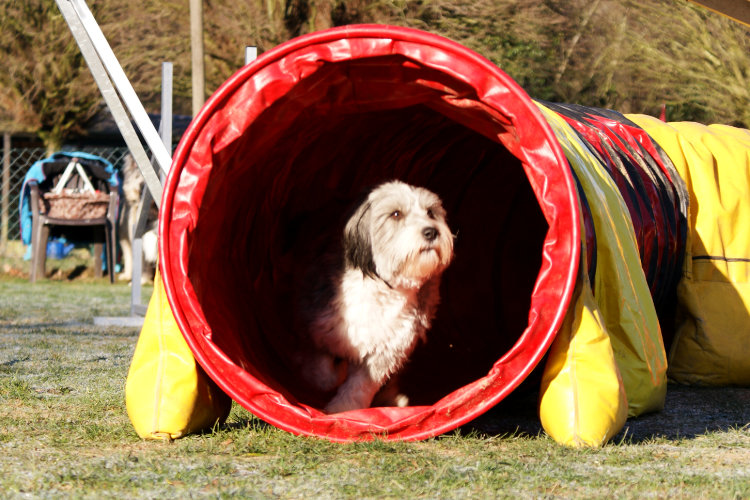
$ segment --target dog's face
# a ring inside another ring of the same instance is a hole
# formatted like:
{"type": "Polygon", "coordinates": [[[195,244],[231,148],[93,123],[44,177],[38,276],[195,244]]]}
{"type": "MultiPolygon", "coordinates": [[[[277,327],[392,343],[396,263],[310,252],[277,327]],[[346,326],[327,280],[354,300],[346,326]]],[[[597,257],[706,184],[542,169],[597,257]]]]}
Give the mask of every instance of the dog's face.
{"type": "Polygon", "coordinates": [[[426,189],[395,181],[377,186],[348,221],[344,233],[344,247],[347,266],[359,268],[367,275],[376,275],[394,288],[419,288],[429,279],[442,273],[453,258],[453,237],[447,224],[445,211],[438,196],[426,189]]]}

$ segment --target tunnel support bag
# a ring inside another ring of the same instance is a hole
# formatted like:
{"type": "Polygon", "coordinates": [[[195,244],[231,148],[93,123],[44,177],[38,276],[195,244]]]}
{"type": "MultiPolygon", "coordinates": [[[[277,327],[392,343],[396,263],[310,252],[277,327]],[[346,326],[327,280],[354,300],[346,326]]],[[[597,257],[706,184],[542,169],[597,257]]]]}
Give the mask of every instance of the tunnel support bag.
{"type": "Polygon", "coordinates": [[[168,304],[159,273],[157,272],[154,285],[154,289],[128,374],[125,391],[128,415],[139,436],[145,439],[170,440],[206,429],[225,419],[231,407],[231,400],[219,390],[198,365],[176,324],[168,304]]]}

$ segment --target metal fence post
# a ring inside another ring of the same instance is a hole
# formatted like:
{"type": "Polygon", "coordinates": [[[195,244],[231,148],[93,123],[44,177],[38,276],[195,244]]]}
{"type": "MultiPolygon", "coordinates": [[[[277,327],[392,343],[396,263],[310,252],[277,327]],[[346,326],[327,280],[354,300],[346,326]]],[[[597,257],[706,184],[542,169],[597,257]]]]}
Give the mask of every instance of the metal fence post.
{"type": "Polygon", "coordinates": [[[0,254],[5,254],[8,246],[9,230],[9,211],[10,189],[10,174],[11,134],[8,132],[3,132],[3,157],[2,180],[2,202],[1,211],[0,246],[0,254]]]}
{"type": "MultiPolygon", "coordinates": [[[[141,285],[140,278],[142,273],[143,257],[143,236],[146,231],[146,227],[151,206],[154,202],[148,190],[144,189],[138,208],[135,227],[133,229],[132,253],[131,308],[131,315],[145,316],[147,309],[141,302],[141,285]]],[[[159,134],[167,150],[171,156],[172,144],[172,126],[173,119],[172,114],[173,66],[172,62],[162,62],[161,116],[161,121],[159,127],[159,134]]]]}

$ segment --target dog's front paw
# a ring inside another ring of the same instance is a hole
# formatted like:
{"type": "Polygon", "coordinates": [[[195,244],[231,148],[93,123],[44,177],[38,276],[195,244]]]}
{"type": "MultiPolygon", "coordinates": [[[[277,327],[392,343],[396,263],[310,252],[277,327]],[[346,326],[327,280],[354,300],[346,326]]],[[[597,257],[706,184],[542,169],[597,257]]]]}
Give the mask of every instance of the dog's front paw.
{"type": "Polygon", "coordinates": [[[348,362],[344,359],[335,357],[328,355],[317,355],[308,361],[306,369],[306,376],[313,386],[319,390],[327,392],[334,390],[342,384],[347,377],[348,369],[348,362]]]}
{"type": "Polygon", "coordinates": [[[339,391],[335,397],[328,403],[324,409],[325,413],[330,414],[367,408],[370,406],[370,401],[361,394],[350,394],[346,392],[339,391]]]}
{"type": "Polygon", "coordinates": [[[341,401],[334,398],[324,409],[325,414],[330,414],[339,413],[356,409],[359,409],[356,407],[352,407],[351,403],[347,401],[341,401]]]}
{"type": "Polygon", "coordinates": [[[401,393],[396,395],[396,396],[393,400],[393,406],[399,407],[402,408],[409,406],[409,397],[404,394],[401,393]]]}
{"type": "Polygon", "coordinates": [[[381,386],[381,383],[374,380],[370,377],[368,368],[364,365],[351,364],[348,377],[338,389],[336,394],[324,409],[325,413],[338,413],[346,411],[369,408],[375,395],[381,386]]]}

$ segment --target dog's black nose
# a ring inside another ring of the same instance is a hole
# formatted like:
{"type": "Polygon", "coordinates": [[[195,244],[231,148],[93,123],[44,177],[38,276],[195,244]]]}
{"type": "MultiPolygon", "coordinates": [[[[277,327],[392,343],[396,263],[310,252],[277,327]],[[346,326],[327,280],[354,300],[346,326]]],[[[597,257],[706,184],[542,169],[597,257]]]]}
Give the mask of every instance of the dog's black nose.
{"type": "Polygon", "coordinates": [[[425,227],[422,232],[423,235],[426,240],[431,241],[432,241],[437,238],[438,234],[438,230],[436,228],[432,227],[425,227]]]}

